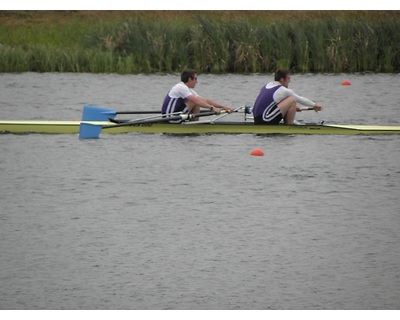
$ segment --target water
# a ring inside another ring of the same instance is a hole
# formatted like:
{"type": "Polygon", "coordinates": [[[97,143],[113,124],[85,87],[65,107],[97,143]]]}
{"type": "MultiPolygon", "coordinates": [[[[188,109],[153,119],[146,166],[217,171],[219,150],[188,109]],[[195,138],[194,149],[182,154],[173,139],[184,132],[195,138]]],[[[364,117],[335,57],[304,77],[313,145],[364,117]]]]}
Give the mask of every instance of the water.
{"type": "MultiPolygon", "coordinates": [[[[0,135],[0,198],[1,202],[0,225],[0,309],[392,309],[400,309],[400,202],[400,141],[398,136],[281,136],[223,135],[183,136],[134,134],[120,135],[102,134],[101,139],[80,141],[76,135],[0,135]],[[265,157],[251,157],[250,150],[260,147],[265,153],[265,157]]],[[[125,110],[154,110],[160,103],[166,90],[177,81],[178,75],[127,76],[74,74],[27,74],[0,74],[0,106],[2,119],[79,119],[84,103],[125,110]]],[[[294,75],[291,87],[303,95],[321,102],[326,108],[322,113],[306,112],[299,114],[299,119],[359,124],[398,124],[399,75],[294,75]],[[340,84],[344,78],[352,80],[352,86],[343,88],[340,84]]],[[[200,75],[197,92],[234,106],[252,103],[260,85],[269,78],[264,75],[234,76],[210,76],[200,75]]]]}

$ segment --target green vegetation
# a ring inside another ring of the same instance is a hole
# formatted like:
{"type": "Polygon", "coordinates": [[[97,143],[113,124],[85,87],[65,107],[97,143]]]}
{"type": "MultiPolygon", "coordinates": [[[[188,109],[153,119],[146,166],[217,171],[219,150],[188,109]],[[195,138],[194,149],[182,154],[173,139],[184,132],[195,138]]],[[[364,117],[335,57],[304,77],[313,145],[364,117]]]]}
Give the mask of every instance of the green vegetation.
{"type": "Polygon", "coordinates": [[[215,73],[236,73],[271,72],[279,66],[289,68],[294,72],[306,73],[339,72],[400,72],[400,16],[398,11],[198,11],[181,12],[177,11],[0,11],[0,72],[70,72],[125,73],[177,72],[188,66],[203,72],[208,71],[215,73]]]}

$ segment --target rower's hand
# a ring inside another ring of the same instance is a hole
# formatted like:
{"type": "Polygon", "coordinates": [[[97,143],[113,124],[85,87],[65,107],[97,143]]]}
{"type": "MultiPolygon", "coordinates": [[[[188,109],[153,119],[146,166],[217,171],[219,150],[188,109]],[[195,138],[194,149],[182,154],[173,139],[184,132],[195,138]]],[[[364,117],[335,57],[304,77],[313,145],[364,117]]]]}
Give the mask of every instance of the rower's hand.
{"type": "Polygon", "coordinates": [[[215,114],[219,115],[220,114],[222,110],[227,111],[225,112],[230,113],[234,112],[234,109],[230,107],[224,106],[220,107],[214,107],[213,110],[215,113],[215,114]]]}
{"type": "Polygon", "coordinates": [[[230,107],[224,106],[221,108],[228,113],[230,113],[234,112],[235,109],[230,107]]]}
{"type": "Polygon", "coordinates": [[[224,110],[228,112],[226,113],[232,113],[236,110],[235,109],[230,107],[226,107],[224,110]]]}
{"type": "Polygon", "coordinates": [[[315,104],[314,109],[315,112],[318,112],[322,110],[323,106],[318,104],[315,104]]]}

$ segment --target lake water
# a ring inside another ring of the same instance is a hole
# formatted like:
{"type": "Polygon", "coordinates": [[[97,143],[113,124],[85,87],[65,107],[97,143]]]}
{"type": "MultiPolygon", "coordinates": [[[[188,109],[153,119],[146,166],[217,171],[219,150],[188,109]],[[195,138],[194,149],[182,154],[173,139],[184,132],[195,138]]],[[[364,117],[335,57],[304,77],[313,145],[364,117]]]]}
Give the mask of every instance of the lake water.
{"type": "MultiPolygon", "coordinates": [[[[0,309],[279,309],[400,309],[400,136],[302,136],[210,135],[182,136],[132,133],[119,135],[102,134],[99,140],[79,140],[77,135],[0,135],[0,199],[1,203],[0,224],[0,309]],[[251,157],[250,151],[260,147],[266,154],[262,157],[251,157]]],[[[22,74],[0,74],[0,119],[80,119],[83,105],[88,104],[124,110],[158,110],[167,90],[179,80],[179,75],[22,74]]],[[[297,119],[349,124],[381,124],[400,125],[399,75],[294,75],[290,85],[295,91],[324,105],[323,113],[302,112],[297,119]],[[351,86],[340,85],[345,78],[352,82],[351,86]]],[[[198,93],[235,107],[253,103],[261,86],[271,79],[271,75],[199,75],[198,93]]]]}

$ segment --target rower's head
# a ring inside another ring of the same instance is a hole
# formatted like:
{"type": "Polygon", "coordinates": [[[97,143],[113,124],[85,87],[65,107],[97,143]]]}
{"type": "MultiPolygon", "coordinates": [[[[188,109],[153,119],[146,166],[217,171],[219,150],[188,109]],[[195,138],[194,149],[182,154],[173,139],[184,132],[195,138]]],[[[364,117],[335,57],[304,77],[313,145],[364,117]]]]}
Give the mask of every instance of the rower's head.
{"type": "Polygon", "coordinates": [[[181,74],[181,81],[186,84],[189,88],[194,88],[197,83],[197,71],[194,69],[185,69],[181,74]]]}
{"type": "Polygon", "coordinates": [[[291,79],[290,75],[290,71],[286,69],[279,68],[275,71],[274,76],[274,80],[277,81],[283,86],[287,88],[291,79]]]}

